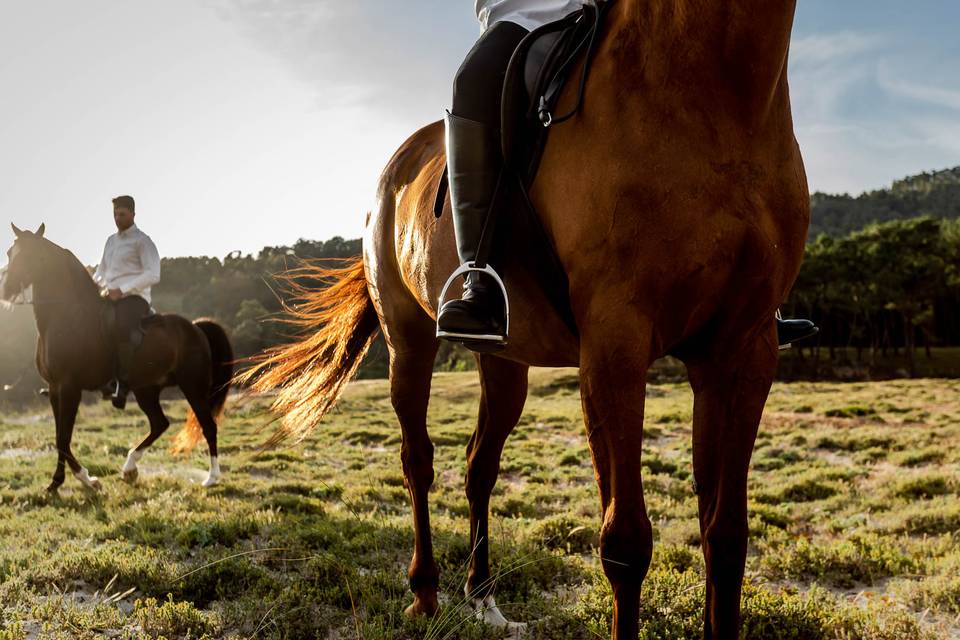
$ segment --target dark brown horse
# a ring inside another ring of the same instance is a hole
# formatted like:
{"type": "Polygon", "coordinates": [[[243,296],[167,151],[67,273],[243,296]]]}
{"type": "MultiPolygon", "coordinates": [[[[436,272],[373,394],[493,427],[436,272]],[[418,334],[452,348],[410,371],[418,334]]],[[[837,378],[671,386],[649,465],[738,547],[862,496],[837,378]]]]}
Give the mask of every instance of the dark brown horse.
{"type": "MultiPolygon", "coordinates": [[[[98,390],[113,377],[115,347],[111,332],[105,331],[110,302],[102,298],[95,282],[73,254],[44,238],[44,224],[35,232],[23,231],[11,224],[17,238],[7,254],[9,263],[0,283],[0,300],[12,301],[27,287],[32,286],[33,304],[38,332],[36,363],[41,376],[49,383],[49,397],[55,419],[58,462],[49,491],[56,491],[65,480],[65,463],[86,487],[100,489],[99,479],[90,476],[71,451],[71,441],[82,390],[98,390]]],[[[137,463],[144,451],[170,426],[159,401],[162,388],[175,385],[181,389],[192,410],[182,432],[176,437],[175,450],[189,451],[203,436],[208,444],[212,465],[203,486],[216,485],[220,476],[217,453],[217,419],[224,406],[232,373],[233,352],[224,330],[215,322],[202,320],[192,323],[177,315],[156,315],[147,325],[128,381],[139,405],[149,419],[150,433],[130,452],[121,472],[128,482],[137,478],[137,463]]]]}
{"type": "MultiPolygon", "coordinates": [[[[587,84],[583,111],[553,131],[531,196],[569,279],[569,296],[577,330],[573,333],[543,295],[526,247],[537,239],[512,235],[506,265],[512,324],[509,347],[495,356],[479,355],[481,398],[478,426],[469,443],[466,482],[473,556],[465,590],[488,620],[505,624],[492,600],[488,554],[488,506],[505,440],[518,421],[525,402],[528,366],[579,366],[583,410],[602,506],[600,548],[603,568],[614,590],[613,638],[637,638],[641,587],[651,560],[654,533],[645,509],[641,464],[646,373],[653,360],[670,353],[685,361],[694,393],[693,458],[706,577],[705,638],[737,638],[747,539],[747,474],[756,433],[778,360],[774,313],[792,285],[800,265],[809,217],[809,199],[802,159],[794,137],[787,81],[787,59],[795,1],[618,0],[611,8],[587,84]]],[[[434,475],[426,415],[435,352],[434,321],[439,290],[458,262],[450,216],[433,219],[430,202],[445,161],[441,123],[417,131],[395,154],[380,179],[377,208],[367,220],[362,260],[345,268],[321,271],[336,284],[311,295],[295,315],[304,326],[320,329],[303,341],[268,354],[261,367],[247,374],[262,389],[281,387],[275,407],[287,416],[278,438],[304,436],[334,402],[379,328],[389,346],[392,400],[402,429],[402,464],[413,508],[416,543],[408,577],[415,597],[408,613],[432,615],[437,611],[438,572],[431,546],[428,494],[434,475]]],[[[568,87],[559,112],[572,104],[576,87],[568,87]]]]}

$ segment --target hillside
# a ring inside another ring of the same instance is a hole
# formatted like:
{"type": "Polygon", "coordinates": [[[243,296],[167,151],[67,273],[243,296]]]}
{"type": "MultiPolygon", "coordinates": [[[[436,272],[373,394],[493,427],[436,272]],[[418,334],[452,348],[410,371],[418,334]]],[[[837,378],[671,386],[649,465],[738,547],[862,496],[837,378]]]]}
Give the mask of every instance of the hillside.
{"type": "Polygon", "coordinates": [[[960,218],[960,166],[954,168],[911,176],[894,182],[889,188],[866,192],[858,196],[815,193],[811,198],[811,221],[809,235],[811,240],[822,234],[839,237],[863,228],[869,224],[926,215],[937,218],[960,218]]]}

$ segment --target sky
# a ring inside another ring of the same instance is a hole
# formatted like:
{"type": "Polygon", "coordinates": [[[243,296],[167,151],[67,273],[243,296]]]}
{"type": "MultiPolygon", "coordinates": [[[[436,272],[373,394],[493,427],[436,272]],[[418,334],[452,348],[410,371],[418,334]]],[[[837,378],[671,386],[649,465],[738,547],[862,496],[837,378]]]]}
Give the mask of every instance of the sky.
{"type": "MultiPolygon", "coordinates": [[[[379,173],[395,149],[417,128],[439,118],[448,104],[452,76],[479,33],[471,2],[444,0],[144,0],[114,0],[0,0],[0,245],[5,249],[14,239],[6,220],[32,230],[45,221],[49,238],[74,251],[86,264],[98,263],[104,241],[113,230],[111,197],[128,193],[137,197],[137,224],[153,237],[163,256],[224,255],[232,251],[255,252],[265,245],[291,244],[299,238],[359,237],[379,173]]],[[[791,56],[790,77],[795,123],[812,190],[853,193],[880,188],[905,175],[960,165],[960,4],[954,0],[799,0],[791,56]]]]}

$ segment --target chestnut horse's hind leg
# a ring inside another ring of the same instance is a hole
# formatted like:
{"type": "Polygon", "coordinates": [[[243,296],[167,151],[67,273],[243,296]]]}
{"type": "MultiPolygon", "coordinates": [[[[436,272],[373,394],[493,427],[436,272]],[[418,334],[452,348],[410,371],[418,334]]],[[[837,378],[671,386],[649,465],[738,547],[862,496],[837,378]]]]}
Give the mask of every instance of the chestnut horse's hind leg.
{"type": "Polygon", "coordinates": [[[775,372],[777,360],[777,343],[772,324],[770,330],[742,352],[721,362],[687,365],[694,394],[693,458],[699,505],[700,530],[706,566],[706,603],[704,615],[704,638],[708,640],[734,639],[738,637],[741,590],[747,547],[747,478],[750,459],[763,409],[775,372]]]}
{"type": "Polygon", "coordinates": [[[52,492],[56,491],[63,483],[65,475],[64,464],[68,465],[75,477],[81,481],[87,488],[99,491],[102,487],[98,478],[89,475],[88,471],[80,465],[73,454],[71,448],[72,437],[76,418],[82,394],[79,388],[61,384],[55,384],[50,387],[50,400],[53,407],[56,424],[56,443],[58,454],[58,464],[51,484],[47,490],[52,492]]]}
{"type": "Polygon", "coordinates": [[[438,346],[436,339],[432,336],[433,324],[424,324],[425,331],[416,343],[403,339],[403,350],[398,349],[396,340],[391,340],[390,355],[390,374],[391,400],[402,430],[401,458],[405,485],[410,496],[414,520],[415,549],[408,571],[409,584],[415,600],[406,610],[408,616],[434,615],[438,609],[439,570],[433,555],[428,502],[428,493],[434,479],[433,458],[433,446],[427,431],[426,418],[434,360],[438,346]]]}
{"type": "Polygon", "coordinates": [[[490,496],[497,479],[502,450],[507,437],[519,421],[526,398],[528,366],[490,356],[480,355],[478,359],[481,378],[481,397],[478,425],[467,446],[468,467],[466,477],[466,490],[470,511],[472,556],[465,590],[473,605],[478,617],[491,625],[501,627],[521,627],[507,621],[497,607],[492,593],[496,578],[491,579],[489,565],[489,548],[488,515],[490,496]]]}
{"type": "Polygon", "coordinates": [[[612,586],[614,602],[612,635],[615,640],[634,640],[638,637],[640,590],[651,560],[653,543],[652,527],[645,506],[640,466],[646,377],[651,360],[651,331],[649,325],[638,319],[631,322],[628,314],[623,312],[612,327],[604,322],[609,316],[581,323],[585,328],[581,343],[581,395],[585,421],[601,498],[602,516],[600,552],[603,569],[612,586]]]}
{"type": "Polygon", "coordinates": [[[128,482],[134,482],[138,475],[137,463],[141,458],[146,449],[150,446],[166,431],[170,423],[164,413],[160,404],[161,387],[150,387],[135,390],[134,392],[138,405],[148,418],[150,426],[150,432],[135,448],[130,450],[126,461],[122,468],[123,479],[128,482]]]}

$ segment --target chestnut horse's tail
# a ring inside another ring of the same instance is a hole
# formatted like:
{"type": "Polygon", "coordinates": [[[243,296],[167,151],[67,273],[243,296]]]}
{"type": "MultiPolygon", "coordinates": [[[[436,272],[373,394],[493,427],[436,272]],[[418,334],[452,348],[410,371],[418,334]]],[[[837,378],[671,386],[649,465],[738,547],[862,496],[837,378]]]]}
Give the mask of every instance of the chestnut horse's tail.
{"type": "Polygon", "coordinates": [[[297,298],[297,304],[285,305],[286,317],[282,320],[307,333],[302,339],[287,345],[275,347],[254,358],[254,365],[236,377],[238,384],[250,384],[254,390],[262,392],[278,390],[271,408],[283,416],[281,425],[264,446],[274,446],[287,439],[302,440],[318,423],[339,398],[346,385],[355,374],[379,329],[379,319],[369,295],[362,258],[340,261],[344,266],[329,267],[316,262],[293,270],[284,275],[291,291],[297,298]],[[319,280],[323,286],[318,289],[298,283],[300,279],[319,280]]]}
{"type": "MultiPolygon", "coordinates": [[[[205,335],[211,351],[211,362],[212,384],[209,400],[211,413],[219,426],[233,376],[234,353],[228,336],[222,326],[210,319],[199,319],[193,323],[205,335]]],[[[193,411],[189,411],[185,425],[175,438],[172,447],[172,453],[177,454],[186,453],[192,450],[203,437],[201,425],[193,411]]]]}

